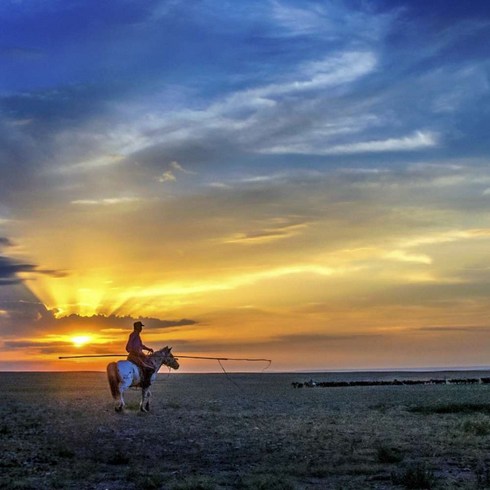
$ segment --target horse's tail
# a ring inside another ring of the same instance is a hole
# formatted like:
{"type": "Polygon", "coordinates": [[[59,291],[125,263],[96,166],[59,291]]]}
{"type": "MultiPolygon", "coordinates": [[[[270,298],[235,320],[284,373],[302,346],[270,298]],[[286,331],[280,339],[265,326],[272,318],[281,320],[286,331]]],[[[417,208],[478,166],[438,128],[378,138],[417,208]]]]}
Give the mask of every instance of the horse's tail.
{"type": "Polygon", "coordinates": [[[120,391],[119,384],[121,380],[120,376],[118,371],[116,362],[112,362],[107,365],[107,374],[110,388],[113,398],[120,396],[120,391]]]}

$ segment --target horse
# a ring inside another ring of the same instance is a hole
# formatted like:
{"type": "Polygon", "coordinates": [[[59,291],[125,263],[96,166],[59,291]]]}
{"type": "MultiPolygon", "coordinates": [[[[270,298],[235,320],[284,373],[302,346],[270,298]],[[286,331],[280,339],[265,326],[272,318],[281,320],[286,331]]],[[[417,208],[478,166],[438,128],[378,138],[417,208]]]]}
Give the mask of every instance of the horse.
{"type": "MultiPolygon", "coordinates": [[[[112,362],[107,365],[107,375],[112,396],[115,402],[115,412],[122,412],[125,407],[123,396],[124,391],[130,387],[141,387],[142,389],[142,396],[140,404],[140,410],[147,413],[150,409],[149,399],[151,395],[150,386],[144,387],[141,386],[142,376],[140,368],[133,363],[127,360],[120,360],[122,361],[112,362]]],[[[153,366],[155,370],[154,374],[151,376],[150,385],[155,381],[157,372],[163,364],[175,370],[179,369],[179,364],[171,352],[171,348],[167,346],[157,351],[147,357],[147,362],[153,366]]]]}

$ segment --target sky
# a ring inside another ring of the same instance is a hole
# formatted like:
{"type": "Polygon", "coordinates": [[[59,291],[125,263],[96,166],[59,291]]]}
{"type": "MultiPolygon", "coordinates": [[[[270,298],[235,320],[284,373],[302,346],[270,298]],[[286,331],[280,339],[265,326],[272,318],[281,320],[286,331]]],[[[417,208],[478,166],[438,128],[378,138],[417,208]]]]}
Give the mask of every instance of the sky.
{"type": "MultiPolygon", "coordinates": [[[[417,0],[221,0],[3,0],[0,9],[0,370],[103,370],[108,359],[58,360],[61,355],[122,353],[134,320],[144,321],[143,342],[156,349],[169,344],[176,355],[267,357],[277,371],[490,366],[490,137],[490,11],[487,0],[417,0]]],[[[182,361],[183,372],[217,370],[213,361],[182,361]]],[[[261,370],[257,364],[231,363],[231,370],[261,370]]]]}

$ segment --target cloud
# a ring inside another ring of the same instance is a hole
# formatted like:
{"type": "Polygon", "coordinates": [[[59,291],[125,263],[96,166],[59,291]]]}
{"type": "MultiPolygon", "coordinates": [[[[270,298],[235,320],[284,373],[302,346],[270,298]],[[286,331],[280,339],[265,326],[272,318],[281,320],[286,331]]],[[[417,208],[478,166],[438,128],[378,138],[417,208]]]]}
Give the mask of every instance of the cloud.
{"type": "Polygon", "coordinates": [[[125,330],[130,329],[135,321],[141,321],[145,326],[147,331],[154,331],[166,329],[173,327],[181,327],[195,325],[197,321],[189,319],[169,320],[165,320],[149,317],[140,317],[134,318],[130,316],[120,316],[112,315],[108,316],[100,315],[94,315],[86,317],[73,314],[65,317],[56,318],[56,327],[63,328],[67,326],[81,328],[89,328],[96,325],[99,330],[119,328],[125,330]]]}
{"type": "Polygon", "coordinates": [[[418,327],[417,331],[442,334],[460,333],[469,334],[489,334],[489,329],[488,325],[443,325],[439,326],[435,325],[433,326],[426,326],[418,327]]]}
{"type": "Polygon", "coordinates": [[[298,153],[322,155],[334,155],[364,153],[400,152],[414,151],[437,146],[439,143],[438,137],[434,133],[425,131],[418,131],[411,135],[398,138],[391,138],[383,140],[377,140],[329,146],[322,148],[305,146],[300,144],[292,146],[273,147],[260,151],[263,153],[275,153],[279,154],[294,153],[298,153]]]}
{"type": "Polygon", "coordinates": [[[162,183],[167,182],[172,182],[177,180],[174,174],[171,170],[167,170],[159,177],[158,181],[162,183]]]}
{"type": "MultiPolygon", "coordinates": [[[[45,269],[37,265],[29,263],[20,262],[13,258],[4,255],[0,255],[0,286],[11,286],[22,282],[26,280],[18,275],[20,274],[32,276],[33,275],[46,275],[52,277],[63,277],[67,274],[66,271],[49,269],[45,269]]],[[[13,245],[12,241],[5,237],[0,237],[0,248],[5,247],[12,247],[13,245]]]]}
{"type": "Polygon", "coordinates": [[[174,170],[187,174],[195,174],[196,172],[191,171],[184,168],[180,163],[176,161],[172,161],[170,164],[170,165],[174,170]]]}
{"type": "MultiPolygon", "coordinates": [[[[145,316],[135,317],[130,316],[102,315],[82,316],[75,314],[59,317],[56,309],[50,310],[40,301],[11,300],[9,301],[0,301],[0,330],[4,339],[24,337],[29,337],[28,341],[38,346],[38,341],[42,341],[42,335],[67,334],[78,332],[90,332],[99,334],[108,341],[112,338],[117,338],[131,330],[135,321],[142,321],[147,333],[157,334],[172,329],[176,329],[194,326],[199,323],[195,320],[185,318],[172,320],[168,320],[145,316]],[[37,340],[31,340],[33,335],[37,340]]],[[[19,349],[23,344],[18,344],[19,349]]]]}
{"type": "Polygon", "coordinates": [[[434,261],[430,257],[424,254],[417,254],[409,253],[405,251],[401,250],[394,250],[387,253],[386,258],[393,260],[398,260],[404,262],[412,262],[424,264],[430,264],[434,261]]]}
{"type": "Polygon", "coordinates": [[[6,286],[19,283],[24,280],[18,276],[23,273],[34,274],[43,274],[55,277],[59,277],[65,275],[66,272],[46,269],[42,269],[35,265],[31,264],[18,262],[8,257],[0,256],[0,286],[6,286]]]}
{"type": "Polygon", "coordinates": [[[303,222],[297,222],[298,220],[294,218],[284,217],[284,218],[272,220],[270,227],[241,233],[237,233],[223,240],[224,243],[248,245],[257,245],[269,243],[289,238],[300,234],[304,229],[308,227],[309,223],[303,222]]]}
{"type": "Polygon", "coordinates": [[[438,138],[434,133],[421,131],[417,131],[412,135],[399,138],[391,138],[383,140],[353,143],[345,145],[337,145],[327,149],[325,153],[336,154],[374,152],[412,151],[435,146],[438,144],[438,138]]]}
{"type": "Polygon", "coordinates": [[[105,206],[116,205],[129,204],[133,204],[141,201],[143,199],[136,197],[120,197],[116,198],[90,199],[83,199],[75,200],[71,201],[71,204],[86,206],[97,206],[101,205],[105,206]]]}
{"type": "Polygon", "coordinates": [[[342,334],[330,333],[326,332],[324,333],[297,333],[281,335],[275,337],[270,340],[270,343],[291,345],[298,344],[303,346],[306,344],[318,345],[318,343],[327,344],[332,342],[335,343],[363,342],[370,339],[375,340],[386,336],[386,333],[372,332],[374,333],[361,333],[357,332],[353,333],[342,334]]]}
{"type": "Polygon", "coordinates": [[[278,35],[300,37],[311,37],[322,38],[332,42],[344,41],[347,34],[357,41],[377,40],[383,37],[386,31],[386,26],[395,20],[398,15],[396,8],[389,13],[370,15],[369,11],[361,9],[353,11],[347,9],[343,2],[333,2],[326,6],[319,2],[296,4],[292,2],[280,1],[271,1],[271,16],[278,28],[278,35]]]}
{"type": "Polygon", "coordinates": [[[38,353],[47,354],[59,353],[68,348],[72,348],[73,344],[69,342],[65,341],[21,341],[4,341],[1,350],[6,351],[14,351],[18,350],[26,352],[27,351],[38,353]]]}
{"type": "Polygon", "coordinates": [[[185,174],[190,175],[194,175],[197,173],[184,168],[180,163],[176,161],[172,161],[169,166],[170,168],[162,173],[162,174],[158,179],[159,183],[172,182],[176,182],[177,178],[175,174],[176,172],[185,174]]]}
{"type": "Polygon", "coordinates": [[[0,247],[4,247],[11,246],[13,245],[9,238],[4,237],[0,237],[0,247]]]}

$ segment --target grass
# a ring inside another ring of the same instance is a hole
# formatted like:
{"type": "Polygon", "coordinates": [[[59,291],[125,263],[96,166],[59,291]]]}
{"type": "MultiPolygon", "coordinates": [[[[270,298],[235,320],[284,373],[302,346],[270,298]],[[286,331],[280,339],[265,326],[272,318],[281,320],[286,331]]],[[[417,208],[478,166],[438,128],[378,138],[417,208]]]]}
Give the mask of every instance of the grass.
{"type": "Polygon", "coordinates": [[[490,475],[487,449],[490,445],[490,385],[459,385],[325,388],[296,390],[290,387],[297,374],[236,375],[239,390],[221,375],[176,375],[156,383],[153,390],[151,414],[139,413],[139,393],[133,390],[125,396],[129,409],[123,414],[115,414],[104,374],[100,373],[59,374],[55,373],[0,373],[2,400],[0,407],[0,488],[48,490],[52,488],[87,490],[95,488],[117,490],[181,490],[331,489],[469,488],[490,488],[490,475]]]}

